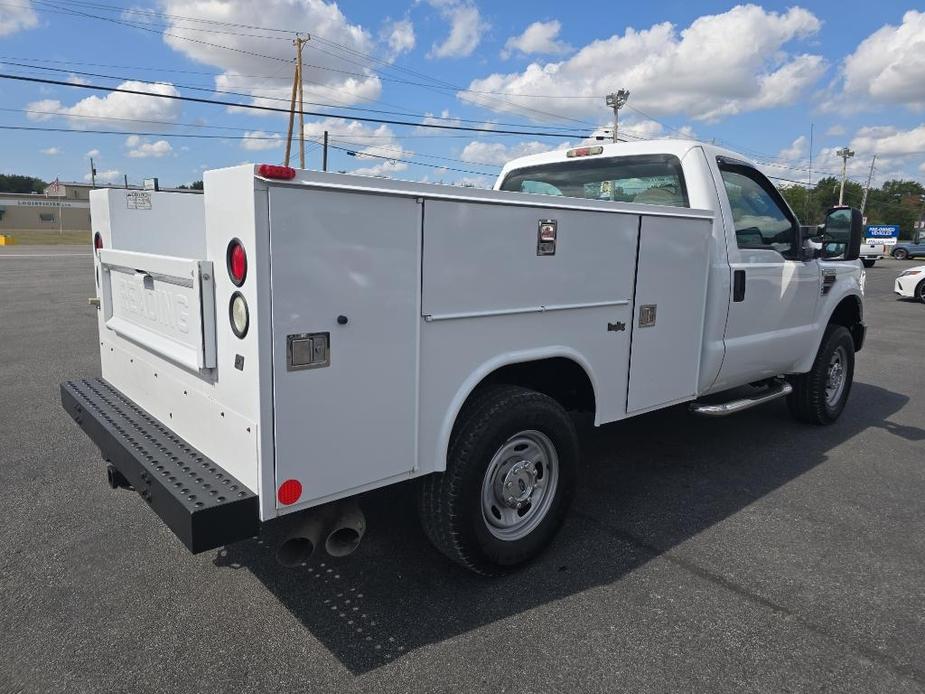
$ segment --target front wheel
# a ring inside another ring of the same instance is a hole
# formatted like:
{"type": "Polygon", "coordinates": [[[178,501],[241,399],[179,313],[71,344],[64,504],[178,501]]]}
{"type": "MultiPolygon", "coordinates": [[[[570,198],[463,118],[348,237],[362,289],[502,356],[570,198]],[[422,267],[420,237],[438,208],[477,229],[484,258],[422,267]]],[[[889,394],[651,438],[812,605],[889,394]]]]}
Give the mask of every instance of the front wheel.
{"type": "Polygon", "coordinates": [[[876,261],[875,259],[862,259],[863,266],[866,268],[872,268],[874,265],[876,261]]]}
{"type": "Polygon", "coordinates": [[[895,259],[900,260],[904,260],[908,258],[909,254],[907,250],[901,248],[893,251],[892,255],[895,259]]]}
{"type": "Polygon", "coordinates": [[[788,396],[788,405],[793,416],[801,421],[814,424],[830,424],[837,420],[844,408],[852,386],[855,356],[854,343],[850,333],[844,326],[831,324],[827,327],[810,372],[789,378],[794,391],[788,396]]]}
{"type": "Polygon", "coordinates": [[[452,560],[478,573],[489,575],[502,574],[531,559],[542,551],[560,527],[575,489],[578,461],[578,439],[573,422],[559,403],[546,395],[517,386],[493,385],[481,390],[461,411],[450,442],[446,471],[422,479],[419,496],[419,512],[425,532],[432,543],[452,560]]]}
{"type": "Polygon", "coordinates": [[[925,303],[925,279],[917,285],[915,292],[917,297],[920,302],[925,303]]]}

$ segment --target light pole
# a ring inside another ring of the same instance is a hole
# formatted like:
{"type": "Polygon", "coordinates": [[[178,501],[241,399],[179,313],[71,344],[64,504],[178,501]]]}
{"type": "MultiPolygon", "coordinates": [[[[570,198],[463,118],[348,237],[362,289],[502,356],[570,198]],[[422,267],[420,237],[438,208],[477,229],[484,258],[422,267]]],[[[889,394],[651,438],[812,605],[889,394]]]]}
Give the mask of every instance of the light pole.
{"type": "Polygon", "coordinates": [[[612,108],[614,115],[613,138],[615,144],[618,140],[618,117],[619,111],[626,103],[630,94],[629,90],[621,89],[614,93],[611,93],[606,96],[606,104],[612,108]]]}
{"type": "Polygon", "coordinates": [[[842,147],[835,154],[843,159],[842,176],[839,198],[839,206],[843,206],[844,191],[846,179],[847,163],[848,158],[853,157],[856,153],[846,147],[842,147]]]}

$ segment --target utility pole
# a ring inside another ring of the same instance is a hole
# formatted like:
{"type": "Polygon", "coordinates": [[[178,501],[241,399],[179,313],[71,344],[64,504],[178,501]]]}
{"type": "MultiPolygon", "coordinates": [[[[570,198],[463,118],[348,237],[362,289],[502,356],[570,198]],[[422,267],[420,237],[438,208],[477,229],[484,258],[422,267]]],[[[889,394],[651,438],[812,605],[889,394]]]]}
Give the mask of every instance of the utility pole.
{"type": "Polygon", "coordinates": [[[127,174],[124,174],[124,188],[127,189],[128,189],[128,187],[127,174]]]}
{"type": "Polygon", "coordinates": [[[323,151],[322,170],[327,172],[328,156],[328,146],[329,134],[327,130],[323,131],[323,151]]]}
{"type": "Polygon", "coordinates": [[[861,213],[863,216],[871,184],[877,156],[876,153],[872,159],[868,177],[863,193],[860,209],[861,213]]]}
{"type": "Polygon", "coordinates": [[[844,202],[844,191],[847,175],[847,160],[855,155],[855,152],[846,147],[842,147],[835,154],[843,159],[842,177],[839,196],[839,206],[843,206],[844,202]]]}
{"type": "Polygon", "coordinates": [[[94,189],[96,186],[95,180],[96,172],[95,165],[92,157],[90,158],[91,178],[91,184],[94,189]]]}
{"type": "Polygon", "coordinates": [[[298,33],[292,44],[296,47],[296,60],[291,94],[289,120],[284,165],[289,167],[295,114],[296,110],[296,100],[298,99],[300,154],[300,167],[305,169],[304,124],[303,98],[302,59],[302,46],[310,40],[310,34],[303,38],[298,33]]]}
{"type": "Polygon", "coordinates": [[[619,111],[626,103],[630,95],[629,91],[625,89],[621,89],[614,93],[611,93],[606,96],[606,104],[612,108],[614,115],[613,138],[614,143],[618,142],[618,121],[619,111]]]}

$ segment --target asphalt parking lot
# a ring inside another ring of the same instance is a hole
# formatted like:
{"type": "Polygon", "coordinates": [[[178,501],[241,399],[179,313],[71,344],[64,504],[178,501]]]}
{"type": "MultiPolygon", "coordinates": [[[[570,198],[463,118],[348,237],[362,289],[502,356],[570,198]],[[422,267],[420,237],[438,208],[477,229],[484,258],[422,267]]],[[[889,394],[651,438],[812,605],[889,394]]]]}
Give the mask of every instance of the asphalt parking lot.
{"type": "Polygon", "coordinates": [[[585,477],[571,515],[550,551],[527,569],[499,581],[469,576],[429,547],[416,522],[410,485],[382,490],[365,498],[370,530],[359,550],[350,558],[286,570],[274,563],[270,537],[192,556],[135,494],[108,489],[98,451],[59,406],[58,382],[98,373],[95,312],[86,302],[93,292],[89,255],[84,248],[0,248],[0,620],[0,692],[475,691],[729,691],[911,692],[925,689],[925,304],[895,298],[891,286],[899,270],[921,261],[882,261],[867,272],[867,344],[858,357],[854,389],[844,415],[833,427],[813,428],[792,421],[782,401],[723,420],[697,420],[680,407],[583,433],[585,477]]]}

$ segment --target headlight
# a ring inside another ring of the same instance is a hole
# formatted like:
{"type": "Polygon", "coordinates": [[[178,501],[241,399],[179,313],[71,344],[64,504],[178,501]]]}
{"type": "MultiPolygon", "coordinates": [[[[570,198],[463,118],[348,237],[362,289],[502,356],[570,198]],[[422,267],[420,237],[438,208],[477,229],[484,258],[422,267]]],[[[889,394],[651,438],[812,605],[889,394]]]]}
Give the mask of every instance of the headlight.
{"type": "Polygon", "coordinates": [[[901,273],[899,277],[903,277],[920,274],[922,273],[922,270],[914,269],[910,270],[907,270],[901,273]]]}

